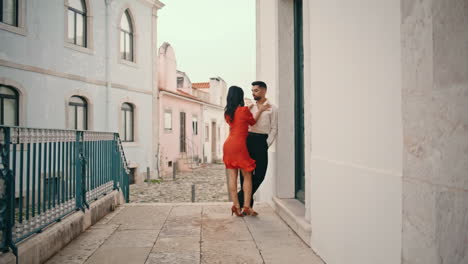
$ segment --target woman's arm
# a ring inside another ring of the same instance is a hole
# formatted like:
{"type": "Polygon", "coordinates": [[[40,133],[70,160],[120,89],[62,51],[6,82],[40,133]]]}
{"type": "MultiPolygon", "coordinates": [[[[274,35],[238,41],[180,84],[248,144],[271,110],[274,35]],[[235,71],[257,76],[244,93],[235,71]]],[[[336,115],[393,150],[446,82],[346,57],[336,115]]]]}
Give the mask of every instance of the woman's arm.
{"type": "Polygon", "coordinates": [[[254,117],[254,120],[257,121],[258,121],[258,120],[260,116],[263,111],[259,110],[260,111],[257,111],[254,117]]]}
{"type": "Polygon", "coordinates": [[[261,105],[258,109],[258,111],[256,113],[254,118],[256,122],[258,120],[262,112],[266,111],[266,110],[270,109],[271,106],[268,104],[264,104],[266,105],[261,105]]]}

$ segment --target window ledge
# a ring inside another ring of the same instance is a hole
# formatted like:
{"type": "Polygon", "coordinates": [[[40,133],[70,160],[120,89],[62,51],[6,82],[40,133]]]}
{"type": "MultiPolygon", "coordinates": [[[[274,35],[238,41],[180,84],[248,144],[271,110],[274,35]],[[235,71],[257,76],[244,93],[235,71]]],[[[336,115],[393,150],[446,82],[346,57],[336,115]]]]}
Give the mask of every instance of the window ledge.
{"type": "Polygon", "coordinates": [[[164,129],[164,132],[169,134],[173,132],[173,130],[171,129],[164,129]]]}
{"type": "Polygon", "coordinates": [[[27,34],[27,32],[25,28],[13,26],[3,23],[0,22],[0,29],[3,30],[11,32],[19,35],[26,36],[27,34]]]}
{"type": "Polygon", "coordinates": [[[136,68],[138,68],[138,64],[134,62],[119,58],[119,62],[120,64],[124,64],[124,65],[136,68]]]}
{"type": "Polygon", "coordinates": [[[84,53],[90,55],[94,55],[94,50],[92,50],[92,49],[80,46],[67,42],[65,42],[65,47],[66,47],[73,50],[84,53]]]}

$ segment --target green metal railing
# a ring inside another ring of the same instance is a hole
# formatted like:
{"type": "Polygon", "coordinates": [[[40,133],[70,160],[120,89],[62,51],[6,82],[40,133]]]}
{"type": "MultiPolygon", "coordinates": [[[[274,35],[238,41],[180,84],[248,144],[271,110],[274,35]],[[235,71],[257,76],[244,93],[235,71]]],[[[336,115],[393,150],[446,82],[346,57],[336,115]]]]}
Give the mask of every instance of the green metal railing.
{"type": "Polygon", "coordinates": [[[0,250],[7,251],[10,247],[17,256],[16,244],[36,233],[52,223],[59,221],[68,214],[76,210],[84,210],[92,202],[115,189],[122,191],[127,203],[129,198],[128,168],[121,142],[117,133],[68,130],[40,129],[0,126],[0,250]]]}

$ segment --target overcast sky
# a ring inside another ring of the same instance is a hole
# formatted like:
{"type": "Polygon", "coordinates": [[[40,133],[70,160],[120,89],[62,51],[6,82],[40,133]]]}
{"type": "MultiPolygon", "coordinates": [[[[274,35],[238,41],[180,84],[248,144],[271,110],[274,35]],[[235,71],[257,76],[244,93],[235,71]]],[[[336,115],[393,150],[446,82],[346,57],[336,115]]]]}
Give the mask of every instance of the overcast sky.
{"type": "Polygon", "coordinates": [[[235,85],[241,86],[247,92],[246,96],[250,98],[250,83],[255,79],[255,46],[255,0],[161,0],[166,5],[158,13],[158,47],[164,42],[170,43],[175,51],[178,70],[186,72],[192,82],[207,82],[210,77],[220,76],[227,82],[228,86],[235,85]]]}

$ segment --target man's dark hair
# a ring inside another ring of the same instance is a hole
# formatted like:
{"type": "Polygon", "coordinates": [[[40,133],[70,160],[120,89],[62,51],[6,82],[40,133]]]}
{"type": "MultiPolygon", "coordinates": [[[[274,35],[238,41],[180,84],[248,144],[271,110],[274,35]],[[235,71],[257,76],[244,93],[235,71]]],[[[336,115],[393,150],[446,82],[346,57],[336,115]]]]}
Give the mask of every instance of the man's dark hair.
{"type": "Polygon", "coordinates": [[[255,86],[259,86],[261,88],[267,89],[267,86],[265,82],[261,81],[255,81],[250,85],[255,86]]]}

